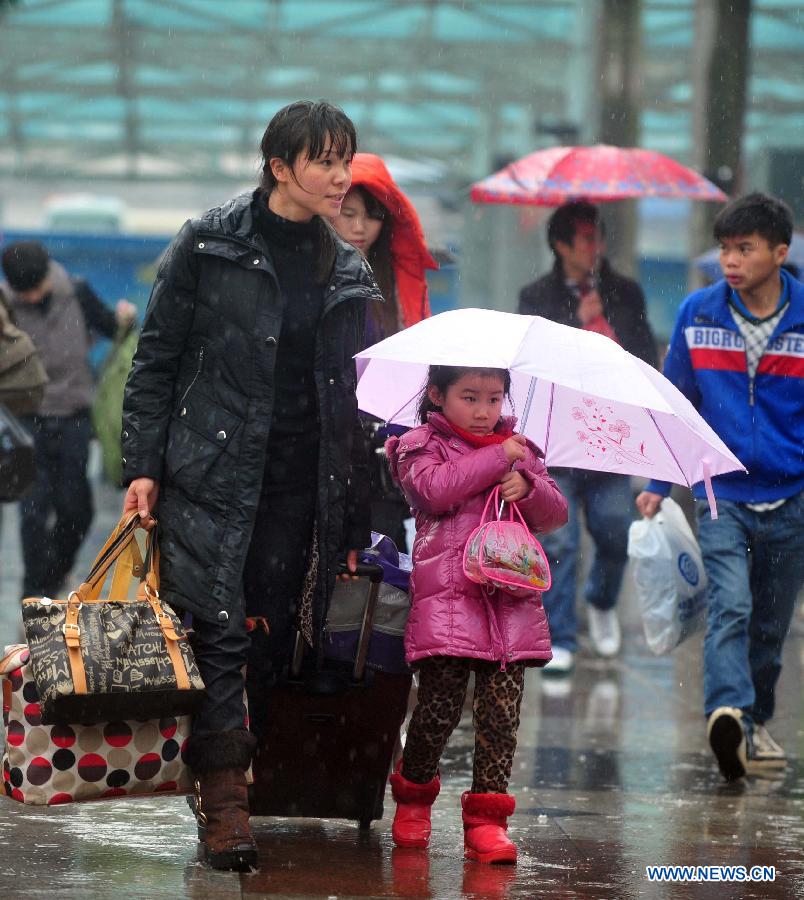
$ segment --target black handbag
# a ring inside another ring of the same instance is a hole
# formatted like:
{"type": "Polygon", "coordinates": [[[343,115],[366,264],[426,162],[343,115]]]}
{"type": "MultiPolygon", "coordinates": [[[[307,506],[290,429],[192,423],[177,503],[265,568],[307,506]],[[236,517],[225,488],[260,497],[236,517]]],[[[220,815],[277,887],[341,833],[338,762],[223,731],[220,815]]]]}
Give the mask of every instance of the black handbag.
{"type": "Polygon", "coordinates": [[[0,404],[0,502],[15,502],[22,496],[33,481],[36,473],[35,449],[33,439],[6,407],[0,404]]]}
{"type": "Polygon", "coordinates": [[[137,513],[124,517],[101,550],[87,578],[66,600],[35,598],[23,599],[23,622],[30,653],[31,668],[41,704],[42,724],[92,723],[177,716],[194,713],[204,696],[204,686],[181,623],[175,613],[159,599],[156,528],[147,533],[145,555],[141,553],[135,534],[141,523],[137,513]],[[114,565],[114,573],[108,598],[100,599],[104,581],[114,565]],[[140,580],[135,599],[127,599],[132,576],[140,580]]]}

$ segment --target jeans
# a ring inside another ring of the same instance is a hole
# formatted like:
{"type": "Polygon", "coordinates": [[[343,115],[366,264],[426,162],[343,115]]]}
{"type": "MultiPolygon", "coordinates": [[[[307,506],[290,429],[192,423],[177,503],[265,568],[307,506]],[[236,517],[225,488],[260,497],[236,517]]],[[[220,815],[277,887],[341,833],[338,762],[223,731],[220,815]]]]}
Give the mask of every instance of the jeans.
{"type": "Polygon", "coordinates": [[[749,723],[764,724],[774,713],[774,691],[781,669],[782,647],[804,578],[804,492],[775,509],[765,512],[754,512],[742,504],[717,499],[718,519],[711,520],[706,502],[698,501],[699,542],[708,579],[708,613],[704,649],[704,708],[707,716],[722,705],[742,709],[749,723]]]}
{"type": "Polygon", "coordinates": [[[61,588],[73,565],[77,553],[90,527],[94,511],[91,491],[87,476],[87,469],[91,424],[88,411],[71,416],[26,417],[20,420],[34,438],[37,470],[34,485],[20,502],[20,530],[24,567],[23,596],[52,596],[61,588]]]}
{"type": "Polygon", "coordinates": [[[634,515],[634,500],[628,476],[582,470],[563,469],[550,472],[568,502],[568,522],[562,528],[543,538],[542,543],[551,565],[552,587],[543,597],[553,645],[573,651],[577,650],[576,584],[580,552],[580,514],[583,509],[586,525],[594,544],[594,556],[583,593],[586,601],[601,611],[612,609],[616,604],[627,559],[627,539],[629,527],[634,515]]]}

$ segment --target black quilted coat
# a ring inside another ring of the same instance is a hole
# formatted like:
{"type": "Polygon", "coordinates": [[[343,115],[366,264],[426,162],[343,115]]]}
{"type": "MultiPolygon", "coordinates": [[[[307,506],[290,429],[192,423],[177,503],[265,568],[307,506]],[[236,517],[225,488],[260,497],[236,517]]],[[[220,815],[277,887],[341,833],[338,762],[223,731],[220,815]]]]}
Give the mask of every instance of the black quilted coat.
{"type": "MultiPolygon", "coordinates": [[[[259,499],[273,406],[273,372],[282,319],[282,303],[267,244],[256,228],[252,212],[252,195],[246,193],[184,225],[166,254],[156,278],[125,393],[123,416],[124,482],[145,476],[161,481],[159,504],[162,597],[206,620],[224,622],[240,598],[242,575],[259,499]]],[[[321,556],[316,611],[319,624],[342,551],[368,545],[367,462],[357,413],[353,354],[362,349],[367,302],[382,298],[360,253],[336,237],[336,261],[328,283],[316,342],[315,369],[321,432],[318,483],[318,531],[321,556]]]]}

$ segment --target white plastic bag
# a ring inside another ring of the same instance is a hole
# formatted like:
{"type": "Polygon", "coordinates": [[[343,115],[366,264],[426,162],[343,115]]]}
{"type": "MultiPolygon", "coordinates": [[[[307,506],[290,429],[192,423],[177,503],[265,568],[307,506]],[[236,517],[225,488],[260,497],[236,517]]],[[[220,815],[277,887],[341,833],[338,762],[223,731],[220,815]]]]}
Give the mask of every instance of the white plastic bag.
{"type": "Polygon", "coordinates": [[[665,498],[653,519],[644,518],[631,524],[629,531],[628,551],[640,606],[646,639],[651,650],[657,654],[668,653],[702,627],[705,621],[707,579],[698,543],[680,507],[671,498],[665,498]]]}

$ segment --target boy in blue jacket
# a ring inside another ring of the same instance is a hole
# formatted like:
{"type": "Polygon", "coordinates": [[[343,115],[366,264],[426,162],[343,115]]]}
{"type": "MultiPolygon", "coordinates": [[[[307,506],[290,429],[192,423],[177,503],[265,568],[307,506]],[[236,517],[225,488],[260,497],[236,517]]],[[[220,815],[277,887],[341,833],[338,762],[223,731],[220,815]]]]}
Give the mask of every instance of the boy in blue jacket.
{"type": "MultiPolygon", "coordinates": [[[[792,215],[784,202],[755,192],[730,203],[719,214],[713,226],[725,279],[690,295],[680,308],[663,373],[681,390],[748,469],[712,478],[719,518],[709,517],[703,483],[694,485],[699,526],[699,541],[709,582],[707,627],[704,644],[704,698],[708,740],[726,780],[786,765],[785,753],[765,728],[774,711],[774,689],[781,671],[782,649],[804,575],[804,285],[782,269],[792,236],[792,215]]],[[[671,485],[653,480],[637,498],[637,507],[644,516],[653,517],[671,485]]]]}

